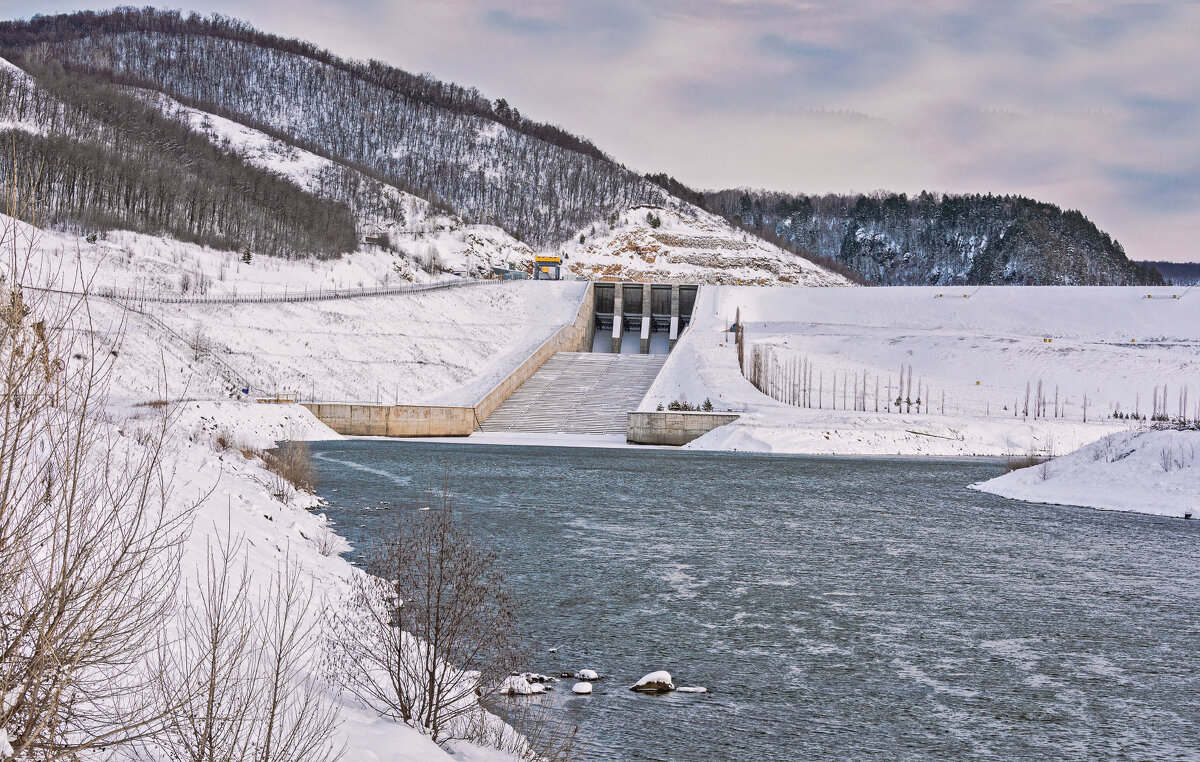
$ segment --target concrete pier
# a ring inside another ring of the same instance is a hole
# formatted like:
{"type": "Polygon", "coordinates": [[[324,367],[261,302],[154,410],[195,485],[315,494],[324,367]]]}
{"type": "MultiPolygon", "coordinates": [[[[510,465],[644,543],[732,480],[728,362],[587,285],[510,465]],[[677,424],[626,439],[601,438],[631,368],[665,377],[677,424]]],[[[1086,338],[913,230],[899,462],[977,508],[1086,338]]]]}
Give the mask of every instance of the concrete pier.
{"type": "Polygon", "coordinates": [[[614,354],[620,354],[624,327],[623,312],[623,284],[617,281],[614,285],[613,314],[613,321],[611,351],[614,354]]]}
{"type": "Polygon", "coordinates": [[[642,286],[642,321],[640,329],[640,354],[649,354],[650,350],[650,334],[652,327],[652,314],[651,310],[652,304],[652,287],[650,283],[644,283],[642,286]]]}
{"type": "Polygon", "coordinates": [[[678,339],[680,331],[680,289],[679,284],[672,284],[671,289],[671,304],[669,338],[669,349],[673,350],[678,339]]]}
{"type": "Polygon", "coordinates": [[[667,411],[669,412],[628,412],[626,435],[628,442],[638,444],[680,446],[688,443],[721,426],[731,423],[739,418],[739,414],[725,413],[667,411]]]}

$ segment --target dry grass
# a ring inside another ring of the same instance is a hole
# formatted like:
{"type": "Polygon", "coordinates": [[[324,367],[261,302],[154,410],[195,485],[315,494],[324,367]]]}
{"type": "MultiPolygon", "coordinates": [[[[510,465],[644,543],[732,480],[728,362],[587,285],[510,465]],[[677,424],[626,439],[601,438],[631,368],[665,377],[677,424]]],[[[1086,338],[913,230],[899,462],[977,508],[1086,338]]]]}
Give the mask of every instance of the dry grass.
{"type": "Polygon", "coordinates": [[[1041,464],[1048,459],[1044,456],[1032,453],[1028,453],[1021,455],[1007,455],[1005,461],[1006,473],[1020,469],[1036,466],[1041,464]]]}
{"type": "Polygon", "coordinates": [[[318,485],[318,478],[310,448],[306,442],[288,442],[275,449],[264,451],[261,456],[267,469],[281,478],[295,489],[314,493],[318,485]]]}

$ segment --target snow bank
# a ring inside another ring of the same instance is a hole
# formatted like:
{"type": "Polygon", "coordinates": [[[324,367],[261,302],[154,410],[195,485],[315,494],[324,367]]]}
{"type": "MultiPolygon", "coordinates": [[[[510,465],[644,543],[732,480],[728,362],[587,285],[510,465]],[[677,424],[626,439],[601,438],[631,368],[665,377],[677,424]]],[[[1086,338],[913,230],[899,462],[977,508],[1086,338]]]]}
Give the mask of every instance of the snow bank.
{"type": "Polygon", "coordinates": [[[232,448],[260,450],[270,448],[280,441],[321,441],[343,438],[316,418],[307,408],[297,405],[267,404],[233,401],[186,401],[171,405],[180,431],[189,432],[193,441],[214,444],[219,437],[225,437],[232,448]]]}
{"type": "MultiPolygon", "coordinates": [[[[320,501],[304,492],[285,503],[271,494],[271,478],[257,458],[248,458],[236,449],[217,450],[207,438],[192,436],[197,432],[211,432],[213,423],[229,421],[242,425],[235,435],[252,437],[257,444],[269,444],[268,438],[281,432],[289,438],[328,436],[319,423],[308,420],[292,406],[195,402],[178,405],[177,422],[167,443],[170,473],[174,474],[170,496],[173,509],[185,510],[196,503],[192,530],[183,547],[181,585],[197,596],[210,541],[224,537],[241,537],[246,571],[252,579],[249,604],[258,609],[267,607],[265,596],[274,588],[274,578],[290,564],[309,580],[323,603],[334,606],[348,594],[350,575],[361,574],[335,552],[344,548],[331,533],[335,528],[323,513],[313,512],[320,501]]],[[[411,762],[468,758],[485,762],[511,762],[512,757],[494,750],[459,744],[453,757],[413,727],[383,719],[348,696],[339,698],[343,722],[337,737],[346,744],[346,759],[411,762]]],[[[145,406],[130,409],[121,426],[126,432],[151,422],[159,410],[145,406]]],[[[315,662],[308,669],[320,669],[315,662]]]]}
{"type": "Polygon", "coordinates": [[[689,448],[823,454],[995,456],[1067,453],[1130,424],[1110,417],[1113,411],[1149,413],[1154,386],[1167,383],[1172,402],[1182,386],[1200,381],[1200,293],[1176,289],[1047,287],[950,289],[920,288],[818,289],[705,286],[698,299],[693,324],[682,337],[639,409],[652,410],[673,400],[697,403],[710,398],[716,410],[742,412],[742,418],[691,443],[689,448]],[[808,361],[813,369],[813,408],[785,404],[758,391],[740,372],[730,326],[740,311],[749,355],[755,345],[769,348],[782,361],[808,361]],[[913,386],[923,389],[924,408],[901,414],[886,402],[897,395],[900,366],[913,367],[913,386]],[[1031,407],[1039,380],[1048,399],[1046,419],[1023,414],[1027,384],[1031,407]],[[865,409],[854,410],[854,387],[866,374],[865,409]],[[1088,421],[1083,421],[1084,396],[1088,403],[1088,421]],[[1057,393],[1060,417],[1052,415],[1057,393]],[[876,378],[880,388],[876,413],[876,378]]]}
{"type": "Polygon", "coordinates": [[[972,486],[976,489],[1005,497],[1040,503],[1072,505],[1108,510],[1129,511],[1182,518],[1187,513],[1200,519],[1200,430],[1142,430],[1117,433],[1068,454],[1037,466],[1021,469],[972,486]]]}

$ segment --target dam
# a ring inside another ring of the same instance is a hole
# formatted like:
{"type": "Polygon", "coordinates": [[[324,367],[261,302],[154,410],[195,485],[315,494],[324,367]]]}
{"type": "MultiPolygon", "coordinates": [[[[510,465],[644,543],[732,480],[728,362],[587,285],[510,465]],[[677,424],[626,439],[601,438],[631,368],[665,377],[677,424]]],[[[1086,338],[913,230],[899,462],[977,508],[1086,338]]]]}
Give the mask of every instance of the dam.
{"type": "MultiPolygon", "coordinates": [[[[697,284],[608,282],[590,282],[574,321],[560,329],[474,406],[375,405],[304,403],[317,417],[340,434],[358,436],[418,437],[439,436],[469,436],[473,432],[606,435],[626,435],[630,441],[674,444],[683,428],[656,413],[642,413],[637,426],[631,427],[628,414],[636,410],[666,362],[668,354],[690,324],[699,289],[697,284]],[[671,432],[647,434],[654,426],[667,426],[671,432]]],[[[690,433],[700,421],[692,421],[685,429],[690,433]]]]}

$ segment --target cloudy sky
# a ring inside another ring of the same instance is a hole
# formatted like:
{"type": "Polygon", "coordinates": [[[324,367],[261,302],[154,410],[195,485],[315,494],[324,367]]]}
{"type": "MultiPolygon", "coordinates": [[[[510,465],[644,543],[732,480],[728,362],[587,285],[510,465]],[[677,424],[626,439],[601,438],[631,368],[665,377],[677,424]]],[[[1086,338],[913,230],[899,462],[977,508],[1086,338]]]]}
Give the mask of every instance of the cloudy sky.
{"type": "MultiPolygon", "coordinates": [[[[698,188],[746,186],[812,193],[878,190],[1020,193],[1081,210],[1122,242],[1133,259],[1200,260],[1200,5],[1015,2],[887,2],[771,0],[597,0],[502,2],[489,0],[197,0],[186,8],[240,17],[267,31],[309,39],[346,57],[376,58],[505,97],[530,118],[563,124],[638,171],[665,171],[698,188]]],[[[117,4],[73,1],[0,0],[6,18],[117,4]]]]}

